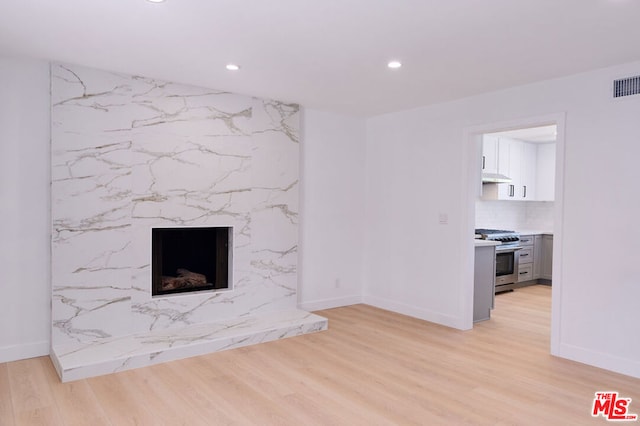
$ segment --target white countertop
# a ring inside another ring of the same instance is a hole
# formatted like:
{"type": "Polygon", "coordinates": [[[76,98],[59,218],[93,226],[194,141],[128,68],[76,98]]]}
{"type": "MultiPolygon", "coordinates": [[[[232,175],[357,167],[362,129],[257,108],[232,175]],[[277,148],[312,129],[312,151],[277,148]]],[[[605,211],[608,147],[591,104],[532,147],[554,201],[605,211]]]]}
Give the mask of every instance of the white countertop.
{"type": "Polygon", "coordinates": [[[553,235],[553,231],[546,229],[548,230],[532,229],[516,229],[516,233],[517,232],[522,235],[553,235]]]}
{"type": "Polygon", "coordinates": [[[474,241],[475,247],[492,246],[496,246],[501,245],[501,242],[497,241],[488,240],[478,239],[474,239],[474,241]]]}

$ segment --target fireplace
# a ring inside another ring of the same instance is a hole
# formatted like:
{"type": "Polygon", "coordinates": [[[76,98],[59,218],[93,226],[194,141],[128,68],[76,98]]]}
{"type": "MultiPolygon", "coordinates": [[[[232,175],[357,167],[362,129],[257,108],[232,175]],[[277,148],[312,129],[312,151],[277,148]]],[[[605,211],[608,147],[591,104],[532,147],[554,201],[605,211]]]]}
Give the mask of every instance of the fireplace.
{"type": "Polygon", "coordinates": [[[214,290],[227,289],[231,287],[232,255],[232,243],[233,227],[183,227],[181,228],[152,228],[152,296],[208,290],[214,290]]]}

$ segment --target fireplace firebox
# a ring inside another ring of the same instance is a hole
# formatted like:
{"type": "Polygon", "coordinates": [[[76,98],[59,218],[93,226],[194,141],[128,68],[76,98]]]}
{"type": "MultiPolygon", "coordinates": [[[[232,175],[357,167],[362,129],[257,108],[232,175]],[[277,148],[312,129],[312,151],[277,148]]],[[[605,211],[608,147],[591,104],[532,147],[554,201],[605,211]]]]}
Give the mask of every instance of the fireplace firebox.
{"type": "Polygon", "coordinates": [[[181,228],[152,228],[152,296],[198,291],[226,289],[230,288],[232,257],[232,227],[183,227],[181,228]]]}

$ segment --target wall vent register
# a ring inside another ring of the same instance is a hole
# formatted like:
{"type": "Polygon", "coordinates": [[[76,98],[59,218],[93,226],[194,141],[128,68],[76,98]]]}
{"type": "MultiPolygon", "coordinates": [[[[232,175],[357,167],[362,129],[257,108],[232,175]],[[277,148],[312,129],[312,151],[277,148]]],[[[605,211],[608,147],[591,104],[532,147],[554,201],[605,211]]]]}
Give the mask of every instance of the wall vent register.
{"type": "Polygon", "coordinates": [[[614,80],[614,91],[613,96],[615,98],[633,95],[640,94],[640,76],[636,76],[627,78],[614,80]]]}

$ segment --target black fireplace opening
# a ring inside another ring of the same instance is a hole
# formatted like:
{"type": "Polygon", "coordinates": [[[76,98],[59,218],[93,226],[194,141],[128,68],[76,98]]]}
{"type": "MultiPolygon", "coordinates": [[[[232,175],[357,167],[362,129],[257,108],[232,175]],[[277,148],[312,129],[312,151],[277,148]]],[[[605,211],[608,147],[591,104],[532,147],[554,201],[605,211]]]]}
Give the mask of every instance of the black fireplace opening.
{"type": "Polygon", "coordinates": [[[232,227],[190,227],[186,228],[152,228],[152,296],[208,290],[229,289],[231,276],[230,270],[231,260],[232,227]]]}

